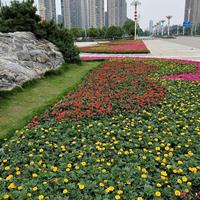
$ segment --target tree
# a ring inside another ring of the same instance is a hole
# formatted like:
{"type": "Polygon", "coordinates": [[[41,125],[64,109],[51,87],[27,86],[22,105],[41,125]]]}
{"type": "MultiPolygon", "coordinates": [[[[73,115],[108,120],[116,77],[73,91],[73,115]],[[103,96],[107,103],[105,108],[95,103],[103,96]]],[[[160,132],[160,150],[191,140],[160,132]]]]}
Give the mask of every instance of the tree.
{"type": "Polygon", "coordinates": [[[37,10],[35,6],[33,6],[34,0],[29,0],[21,2],[18,1],[12,1],[10,6],[5,6],[1,7],[0,14],[0,32],[6,32],[25,31],[29,31],[34,32],[35,25],[40,21],[40,19],[38,15],[36,15],[36,12],[37,10]]]}
{"type": "Polygon", "coordinates": [[[123,34],[123,31],[121,27],[113,26],[112,26],[108,28],[106,35],[107,38],[121,38],[123,34]]]}
{"type": "MultiPolygon", "coordinates": [[[[131,35],[129,36],[134,36],[135,34],[135,21],[134,21],[130,19],[129,19],[124,23],[123,28],[126,34],[131,35]]],[[[137,25],[137,34],[139,34],[143,31],[142,30],[138,24],[137,25]]]]}
{"type": "Polygon", "coordinates": [[[92,27],[87,30],[87,34],[88,36],[93,38],[97,38],[99,35],[98,29],[97,29],[93,27],[92,27]]]}
{"type": "Polygon", "coordinates": [[[62,53],[65,60],[65,62],[69,63],[74,62],[78,62],[80,61],[79,54],[79,50],[74,44],[73,36],[72,35],[69,30],[61,26],[56,25],[54,21],[52,21],[48,22],[38,23],[35,30],[35,35],[39,38],[43,38],[48,40],[56,45],[62,53]]]}
{"type": "Polygon", "coordinates": [[[76,39],[80,37],[83,37],[84,33],[84,31],[80,28],[72,28],[71,27],[70,32],[73,36],[75,40],[76,39]]]}

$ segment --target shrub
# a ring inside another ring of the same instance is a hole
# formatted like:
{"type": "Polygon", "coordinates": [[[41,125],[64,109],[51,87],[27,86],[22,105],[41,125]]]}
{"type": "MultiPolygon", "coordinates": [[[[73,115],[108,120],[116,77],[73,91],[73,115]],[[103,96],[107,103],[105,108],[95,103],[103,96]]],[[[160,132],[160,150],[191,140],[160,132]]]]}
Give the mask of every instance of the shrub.
{"type": "Polygon", "coordinates": [[[40,19],[38,15],[36,15],[37,8],[33,6],[34,1],[32,0],[27,0],[26,2],[24,1],[20,3],[19,1],[12,1],[10,6],[2,6],[1,10],[0,11],[0,32],[7,32],[24,31],[28,31],[33,32],[36,24],[40,21],[40,19]]]}
{"type": "Polygon", "coordinates": [[[63,26],[57,25],[52,21],[50,22],[46,22],[38,23],[36,27],[34,32],[37,38],[43,38],[48,40],[53,43],[59,48],[63,55],[65,60],[65,62],[79,62],[80,60],[79,56],[79,52],[78,48],[74,45],[73,37],[69,30],[65,29],[63,26]]]}

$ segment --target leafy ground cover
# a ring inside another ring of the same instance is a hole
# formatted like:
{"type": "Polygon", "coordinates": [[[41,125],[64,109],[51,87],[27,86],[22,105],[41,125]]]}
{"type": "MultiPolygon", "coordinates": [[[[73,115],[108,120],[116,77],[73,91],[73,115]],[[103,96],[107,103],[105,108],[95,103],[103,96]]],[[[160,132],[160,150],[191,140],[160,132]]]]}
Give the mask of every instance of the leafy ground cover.
{"type": "Polygon", "coordinates": [[[80,51],[86,53],[148,53],[150,52],[147,48],[143,41],[141,40],[136,40],[138,41],[132,40],[122,40],[120,41],[113,41],[105,43],[102,43],[95,46],[83,47],[80,48],[80,51]]]}
{"type": "MultiPolygon", "coordinates": [[[[104,115],[104,113],[97,113],[98,109],[92,110],[94,117],[86,116],[76,121],[72,120],[67,122],[69,116],[65,114],[62,118],[58,118],[52,113],[56,108],[58,112],[67,111],[69,96],[66,96],[54,106],[45,112],[49,117],[41,117],[37,125],[33,127],[28,126],[21,130],[16,131],[16,136],[9,141],[4,143],[1,149],[0,156],[0,198],[9,199],[81,199],[87,200],[134,199],[140,200],[145,199],[198,199],[200,195],[200,162],[198,156],[200,152],[199,138],[200,134],[199,124],[200,120],[200,115],[197,111],[200,104],[199,82],[162,79],[163,75],[183,73],[196,71],[193,65],[168,61],[150,60],[137,61],[123,60],[112,60],[101,65],[97,70],[90,74],[87,78],[73,94],[81,100],[81,94],[76,92],[82,87],[92,94],[95,86],[98,92],[103,85],[99,82],[99,76],[110,80],[109,82],[101,79],[106,86],[101,92],[111,94],[110,103],[113,110],[112,115],[104,115]],[[124,110],[126,103],[121,102],[121,98],[113,97],[111,87],[116,92],[118,87],[120,92],[126,91],[128,86],[134,95],[139,92],[143,98],[149,88],[164,91],[163,95],[152,104],[147,101],[142,106],[132,97],[131,92],[126,95],[131,104],[138,105],[124,110]],[[143,81],[147,84],[148,88],[142,86],[143,81]],[[127,76],[127,70],[131,75],[127,76]],[[152,84],[147,83],[150,79],[152,84]],[[103,68],[107,73],[103,73],[103,68]],[[120,82],[116,76],[120,77],[120,82]],[[137,87],[141,87],[140,91],[137,87]]],[[[96,103],[101,96],[97,95],[96,103]]],[[[89,99],[86,99],[86,110],[89,99]]]]}
{"type": "Polygon", "coordinates": [[[52,72],[43,79],[34,82],[20,89],[16,92],[12,92],[12,94],[7,95],[0,93],[0,140],[6,137],[11,136],[16,129],[21,128],[29,122],[37,113],[41,113],[45,108],[55,103],[59,97],[60,98],[69,90],[76,86],[88,72],[98,66],[99,62],[84,63],[84,61],[82,65],[70,64],[64,66],[60,69],[56,71],[52,72]]]}
{"type": "MultiPolygon", "coordinates": [[[[185,60],[175,59],[160,59],[163,60],[169,60],[177,62],[181,62],[183,63],[195,65],[198,68],[192,73],[183,73],[168,75],[162,76],[165,78],[175,80],[183,80],[196,81],[200,81],[200,62],[196,61],[185,60]]],[[[127,58],[132,59],[129,57],[123,56],[108,56],[104,57],[100,56],[83,56],[82,55],[81,60],[86,61],[100,61],[109,60],[117,58],[127,58]]],[[[145,59],[143,58],[138,57],[133,58],[138,60],[145,59]]],[[[154,60],[151,58],[146,58],[146,60],[154,60]]]]}

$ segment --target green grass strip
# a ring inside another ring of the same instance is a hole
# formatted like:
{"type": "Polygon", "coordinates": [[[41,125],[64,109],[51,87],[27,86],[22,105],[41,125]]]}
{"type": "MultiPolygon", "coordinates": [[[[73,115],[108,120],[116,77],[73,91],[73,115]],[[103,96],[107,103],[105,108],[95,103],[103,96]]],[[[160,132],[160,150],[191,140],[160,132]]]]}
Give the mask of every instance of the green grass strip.
{"type": "Polygon", "coordinates": [[[16,89],[12,92],[0,93],[0,140],[11,137],[14,133],[16,129],[19,129],[26,125],[32,118],[34,116],[41,113],[48,107],[52,105],[66,93],[73,89],[83,80],[87,73],[96,68],[101,62],[82,62],[82,64],[71,64],[63,65],[60,69],[53,71],[47,73],[44,78],[27,83],[21,88],[16,89]]]}

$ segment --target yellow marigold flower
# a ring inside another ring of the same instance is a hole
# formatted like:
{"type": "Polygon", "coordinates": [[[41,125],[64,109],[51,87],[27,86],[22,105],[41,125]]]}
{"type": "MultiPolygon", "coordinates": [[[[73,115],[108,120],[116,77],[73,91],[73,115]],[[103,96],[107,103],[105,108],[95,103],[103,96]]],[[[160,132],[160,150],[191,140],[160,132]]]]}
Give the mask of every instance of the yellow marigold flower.
{"type": "Polygon", "coordinates": [[[18,171],[17,170],[16,175],[20,175],[21,173],[22,172],[18,171]]]}
{"type": "Polygon", "coordinates": [[[17,188],[16,187],[16,185],[14,183],[10,183],[10,185],[8,187],[9,190],[17,188]]]}
{"type": "Polygon", "coordinates": [[[35,173],[33,173],[32,176],[34,178],[38,177],[39,176],[35,173]]]}
{"type": "Polygon", "coordinates": [[[67,164],[67,168],[71,168],[72,166],[72,164],[67,164]]]}
{"type": "Polygon", "coordinates": [[[9,195],[7,194],[6,193],[3,197],[3,199],[9,199],[9,195]]]}
{"type": "Polygon", "coordinates": [[[121,195],[119,194],[123,194],[123,191],[122,190],[118,190],[117,193],[117,194],[121,195]]]}
{"type": "Polygon", "coordinates": [[[42,149],[40,149],[39,152],[42,153],[45,151],[42,149]]]}
{"type": "Polygon", "coordinates": [[[83,183],[78,183],[79,189],[82,190],[86,187],[85,186],[83,183]]]}
{"type": "Polygon", "coordinates": [[[44,196],[43,195],[39,195],[38,198],[38,200],[43,200],[44,198],[44,196]]]}
{"type": "Polygon", "coordinates": [[[166,171],[161,171],[161,175],[166,177],[167,175],[166,171]]]}
{"type": "Polygon", "coordinates": [[[52,166],[51,169],[53,172],[57,172],[58,171],[58,167],[54,166],[52,166]]]}
{"type": "Polygon", "coordinates": [[[143,178],[147,178],[147,175],[146,174],[142,174],[141,177],[143,178]]]}
{"type": "Polygon", "coordinates": [[[115,199],[118,200],[120,200],[121,199],[120,195],[115,195],[115,199]]]}
{"type": "Polygon", "coordinates": [[[181,194],[182,193],[178,190],[175,190],[175,196],[180,196],[181,194]]]}
{"type": "Polygon", "coordinates": [[[164,148],[166,149],[164,150],[169,151],[170,148],[168,146],[164,148]]]}
{"type": "Polygon", "coordinates": [[[19,186],[18,189],[19,190],[23,190],[23,186],[19,186]]]}
{"type": "Polygon", "coordinates": [[[182,178],[183,182],[187,182],[188,180],[186,176],[183,176],[182,178]]]}
{"type": "Polygon", "coordinates": [[[70,181],[66,178],[64,178],[64,183],[68,183],[70,181]]]}
{"type": "Polygon", "coordinates": [[[104,187],[104,183],[99,183],[100,188],[101,187],[104,187]]]}
{"type": "Polygon", "coordinates": [[[7,171],[11,170],[10,169],[10,166],[6,166],[5,169],[7,171]]]}
{"type": "Polygon", "coordinates": [[[156,147],[156,149],[155,147],[156,151],[160,151],[160,147],[156,147]]]}
{"type": "Polygon", "coordinates": [[[78,170],[80,168],[77,164],[77,166],[75,166],[75,169],[78,170]]]}
{"type": "Polygon", "coordinates": [[[182,161],[178,161],[178,164],[181,165],[184,163],[182,161]]]}
{"type": "Polygon", "coordinates": [[[163,186],[159,183],[157,183],[156,185],[157,187],[161,187],[163,186]]]}
{"type": "Polygon", "coordinates": [[[66,172],[69,172],[71,169],[70,168],[66,168],[66,172]]]}
{"type": "Polygon", "coordinates": [[[189,189],[187,187],[184,191],[187,193],[189,193],[189,189]]]}
{"type": "Polygon", "coordinates": [[[83,166],[86,166],[86,162],[81,162],[82,167],[83,166]]]}
{"type": "Polygon", "coordinates": [[[38,188],[37,187],[33,187],[32,189],[33,191],[37,191],[38,188]]]}
{"type": "Polygon", "coordinates": [[[190,186],[193,184],[191,182],[187,182],[187,185],[190,186]]]}
{"type": "Polygon", "coordinates": [[[183,170],[182,169],[178,169],[178,173],[183,173],[183,170]]]}
{"type": "Polygon", "coordinates": [[[188,155],[191,157],[194,155],[192,151],[188,151],[188,155]]]}
{"type": "Polygon", "coordinates": [[[143,198],[142,197],[138,197],[137,200],[143,200],[143,198]]]}
{"type": "Polygon", "coordinates": [[[67,194],[68,192],[67,188],[66,190],[65,188],[63,191],[63,194],[67,194]]]}
{"type": "Polygon", "coordinates": [[[160,197],[161,195],[162,194],[158,191],[156,191],[155,194],[156,197],[160,197]]]}
{"type": "Polygon", "coordinates": [[[115,188],[113,186],[109,186],[105,191],[108,193],[114,191],[115,188]]]}
{"type": "Polygon", "coordinates": [[[148,158],[145,156],[143,156],[142,159],[145,160],[148,158]]]}
{"type": "Polygon", "coordinates": [[[182,184],[182,180],[180,178],[179,180],[178,178],[177,183],[182,184]]]}
{"type": "Polygon", "coordinates": [[[13,175],[11,173],[10,175],[6,177],[7,182],[8,181],[12,179],[13,177],[13,175]]]}
{"type": "Polygon", "coordinates": [[[169,169],[171,168],[171,165],[167,165],[166,168],[169,169]]]}
{"type": "Polygon", "coordinates": [[[31,193],[27,193],[27,196],[30,197],[33,195],[31,193]]]}

